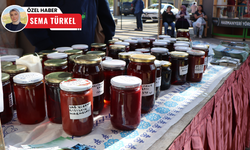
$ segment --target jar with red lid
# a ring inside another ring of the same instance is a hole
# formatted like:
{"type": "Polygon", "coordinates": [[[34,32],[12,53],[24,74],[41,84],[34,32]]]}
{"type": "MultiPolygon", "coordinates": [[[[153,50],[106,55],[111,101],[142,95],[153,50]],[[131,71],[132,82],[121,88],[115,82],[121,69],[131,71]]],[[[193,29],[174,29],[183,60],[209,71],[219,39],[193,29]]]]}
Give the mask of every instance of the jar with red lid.
{"type": "Polygon", "coordinates": [[[114,128],[121,130],[132,130],[136,129],[139,125],[141,120],[141,110],[142,92],[142,88],[141,84],[142,82],[140,78],[132,76],[117,76],[111,79],[111,102],[110,106],[111,122],[114,128]]]}
{"type": "Polygon", "coordinates": [[[51,73],[45,76],[45,86],[46,90],[47,106],[47,111],[48,117],[51,122],[60,124],[62,123],[61,110],[60,90],[60,89],[59,85],[61,81],[67,80],[72,78],[72,74],[68,72],[53,72],[55,73],[51,73]]]}
{"type": "Polygon", "coordinates": [[[168,51],[168,49],[166,48],[159,47],[155,47],[151,49],[151,55],[154,55],[155,56],[157,60],[169,60],[168,51]]]}
{"type": "Polygon", "coordinates": [[[159,60],[155,60],[154,62],[156,67],[156,77],[155,88],[156,86],[155,93],[155,98],[157,101],[158,96],[159,98],[161,83],[161,70],[162,72],[161,66],[161,62],[159,60]]]}
{"type": "Polygon", "coordinates": [[[44,63],[45,67],[44,68],[44,74],[43,72],[44,76],[45,76],[50,73],[55,72],[61,72],[59,71],[67,72],[68,70],[67,64],[67,60],[61,59],[48,59],[50,60],[46,60],[44,63]]]}
{"type": "Polygon", "coordinates": [[[184,52],[172,51],[174,52],[170,52],[171,62],[172,66],[171,64],[172,75],[171,80],[171,84],[176,85],[181,85],[186,83],[187,76],[188,70],[188,53],[184,52]]]}
{"type": "Polygon", "coordinates": [[[84,44],[75,44],[71,46],[74,50],[81,50],[82,52],[82,54],[86,54],[88,51],[88,47],[89,49],[88,45],[84,44]]]}
{"type": "Polygon", "coordinates": [[[171,42],[169,43],[167,48],[169,49],[169,52],[174,51],[174,44],[176,43],[176,39],[174,38],[165,38],[162,40],[168,40],[171,42]]]}
{"type": "Polygon", "coordinates": [[[159,35],[159,39],[170,38],[172,37],[168,35],[159,35]]]}
{"type": "Polygon", "coordinates": [[[69,56],[68,60],[69,58],[68,65],[68,72],[73,72],[73,68],[75,64],[74,59],[75,61],[76,56],[77,57],[82,55],[73,55],[69,56]]]}
{"type": "Polygon", "coordinates": [[[150,40],[150,48],[154,47],[153,46],[153,42],[157,39],[153,37],[143,37],[143,39],[150,40]]]}
{"type": "Polygon", "coordinates": [[[200,50],[205,52],[205,56],[204,67],[204,72],[208,66],[208,57],[209,49],[209,45],[194,45],[191,47],[195,50],[200,50]]]}
{"type": "Polygon", "coordinates": [[[161,76],[161,90],[166,90],[170,88],[171,84],[171,74],[172,76],[171,63],[168,61],[161,61],[161,69],[162,67],[161,76]]]}
{"type": "Polygon", "coordinates": [[[103,108],[104,104],[104,75],[103,70],[101,64],[100,64],[102,60],[101,57],[96,56],[92,55],[82,55],[84,56],[76,57],[75,61],[75,65],[73,71],[73,77],[76,78],[85,78],[90,80],[91,82],[92,80],[93,85],[92,90],[93,88],[93,114],[95,115],[99,115],[103,108]]]}
{"type": "Polygon", "coordinates": [[[137,52],[140,52],[144,54],[150,54],[150,49],[140,48],[134,50],[137,52]]]}
{"type": "Polygon", "coordinates": [[[122,60],[112,59],[114,60],[106,60],[101,63],[103,68],[104,76],[104,102],[108,104],[110,103],[111,97],[110,93],[110,89],[111,83],[110,85],[111,78],[116,77],[114,76],[124,75],[125,71],[126,62],[122,60]]]}
{"type": "Polygon", "coordinates": [[[81,78],[74,78],[64,81],[62,81],[59,86],[60,86],[61,91],[60,92],[61,106],[62,122],[63,130],[68,134],[74,136],[82,136],[87,134],[91,132],[93,127],[93,99],[92,82],[89,80],[81,78]]]}
{"type": "Polygon", "coordinates": [[[140,39],[142,40],[138,40],[138,48],[141,48],[150,49],[150,40],[140,39]]]}
{"type": "Polygon", "coordinates": [[[49,59],[62,59],[67,60],[68,54],[64,53],[50,53],[52,54],[48,54],[47,57],[49,59]]]}
{"type": "Polygon", "coordinates": [[[3,98],[3,104],[4,104],[3,108],[4,108],[3,112],[0,113],[1,121],[2,124],[5,124],[12,120],[13,116],[13,97],[11,89],[10,79],[10,75],[6,73],[2,73],[2,77],[1,78],[2,82],[3,98]]]}
{"type": "Polygon", "coordinates": [[[57,53],[57,51],[55,50],[43,50],[38,53],[38,54],[42,56],[42,68],[44,68],[44,62],[48,59],[47,56],[48,54],[53,53],[57,53]]]}
{"type": "Polygon", "coordinates": [[[101,57],[103,62],[103,60],[105,60],[106,53],[102,51],[89,51],[85,54],[88,55],[96,55],[97,57],[101,57]]]}
{"type": "Polygon", "coordinates": [[[153,42],[153,47],[158,47],[167,48],[168,44],[167,42],[160,42],[157,41],[153,42]]]}
{"type": "Polygon", "coordinates": [[[102,43],[92,43],[91,46],[91,51],[101,51],[107,53],[107,51],[106,44],[102,43]]]}
{"type": "Polygon", "coordinates": [[[177,37],[184,37],[190,39],[190,36],[189,29],[178,29],[177,32],[177,37]]]}
{"type": "Polygon", "coordinates": [[[127,48],[123,45],[119,45],[113,44],[115,45],[110,45],[109,47],[108,56],[114,59],[118,59],[118,54],[121,52],[125,52],[126,51],[125,48],[127,48]]]}
{"type": "Polygon", "coordinates": [[[20,123],[27,124],[36,124],[41,122],[45,119],[46,115],[45,106],[45,93],[44,89],[43,75],[39,73],[33,72],[28,72],[26,73],[22,73],[17,75],[13,77],[14,85],[14,92],[16,99],[16,104],[17,117],[20,123]]]}
{"type": "Polygon", "coordinates": [[[124,45],[125,46],[125,50],[126,52],[130,51],[130,43],[128,42],[115,42],[114,45],[124,45]]]}
{"type": "Polygon", "coordinates": [[[129,45],[130,49],[129,51],[135,51],[136,48],[138,48],[138,41],[136,40],[132,40],[128,39],[123,41],[126,42],[130,43],[130,47],[129,45]]]}
{"type": "Polygon", "coordinates": [[[13,63],[14,66],[16,64],[16,60],[20,58],[19,56],[15,55],[5,55],[0,57],[1,61],[8,61],[13,63]]]}
{"type": "Polygon", "coordinates": [[[130,62],[127,69],[127,74],[130,75],[138,77],[142,80],[142,105],[141,110],[142,113],[146,113],[150,111],[153,107],[155,102],[155,92],[156,72],[156,67],[154,63],[155,59],[155,56],[151,55],[139,54],[134,54],[130,56],[130,62]]]}

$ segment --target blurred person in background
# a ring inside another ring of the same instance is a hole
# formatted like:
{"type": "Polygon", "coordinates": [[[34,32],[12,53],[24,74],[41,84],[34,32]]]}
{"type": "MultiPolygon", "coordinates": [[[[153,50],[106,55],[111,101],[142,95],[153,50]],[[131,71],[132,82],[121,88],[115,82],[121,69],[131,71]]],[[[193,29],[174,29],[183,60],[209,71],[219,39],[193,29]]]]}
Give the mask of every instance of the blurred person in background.
{"type": "Polygon", "coordinates": [[[202,38],[202,35],[204,30],[204,26],[206,23],[204,19],[207,19],[207,15],[206,14],[203,10],[203,6],[201,4],[200,6],[199,4],[198,9],[195,13],[194,18],[195,16],[195,22],[193,23],[194,37],[195,39],[197,35],[197,31],[199,28],[199,38],[202,38]]]}
{"type": "Polygon", "coordinates": [[[191,7],[191,12],[193,16],[194,14],[197,10],[197,6],[195,2],[194,2],[191,7]]]}
{"type": "Polygon", "coordinates": [[[182,29],[188,29],[190,25],[189,22],[190,15],[189,14],[186,9],[186,6],[184,5],[183,4],[180,8],[180,10],[176,16],[177,19],[175,27],[176,27],[176,31],[181,28],[182,29]]]}
{"type": "Polygon", "coordinates": [[[134,13],[136,17],[137,29],[136,27],[135,31],[141,31],[143,30],[142,19],[142,15],[144,7],[144,2],[141,0],[133,0],[132,2],[134,9],[134,13]]]}
{"type": "Polygon", "coordinates": [[[172,7],[170,5],[169,7],[168,5],[167,10],[164,11],[162,15],[163,23],[163,24],[165,28],[165,33],[164,33],[166,36],[168,29],[169,24],[171,27],[171,33],[169,35],[173,37],[174,37],[175,33],[175,26],[174,22],[176,18],[172,11],[171,12],[172,7]]]}

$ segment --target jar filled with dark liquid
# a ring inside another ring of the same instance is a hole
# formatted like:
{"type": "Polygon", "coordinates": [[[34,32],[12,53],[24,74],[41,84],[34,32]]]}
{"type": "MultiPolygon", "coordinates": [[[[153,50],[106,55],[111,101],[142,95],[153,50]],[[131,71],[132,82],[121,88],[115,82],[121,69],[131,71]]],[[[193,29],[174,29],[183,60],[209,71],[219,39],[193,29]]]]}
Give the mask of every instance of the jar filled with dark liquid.
{"type": "Polygon", "coordinates": [[[54,72],[58,72],[62,71],[63,72],[67,72],[68,70],[67,64],[67,60],[61,59],[48,59],[50,60],[46,60],[44,63],[45,67],[44,68],[44,76],[45,76],[50,73],[54,72]]]}
{"type": "Polygon", "coordinates": [[[141,39],[143,40],[138,40],[138,48],[141,48],[150,49],[150,40],[141,39]]]}
{"type": "Polygon", "coordinates": [[[208,57],[209,49],[209,45],[194,45],[191,47],[195,50],[200,50],[205,52],[205,57],[204,68],[204,72],[208,66],[208,57]]]}
{"type": "Polygon", "coordinates": [[[91,46],[91,51],[101,51],[107,53],[107,51],[106,44],[100,43],[92,43],[91,46]]]}
{"type": "Polygon", "coordinates": [[[75,44],[71,46],[74,50],[81,50],[82,54],[86,54],[88,51],[88,47],[89,49],[88,45],[84,44],[75,44]]]}
{"type": "Polygon", "coordinates": [[[162,79],[161,77],[161,90],[166,90],[170,88],[171,84],[171,77],[172,71],[170,67],[171,67],[171,63],[168,61],[161,61],[161,66],[162,70],[161,75],[162,79]]]}
{"type": "Polygon", "coordinates": [[[162,72],[161,66],[161,62],[159,60],[155,60],[154,62],[156,67],[156,77],[155,88],[156,86],[155,94],[155,98],[157,101],[158,96],[159,98],[161,83],[161,70],[162,72]]]}
{"type": "Polygon", "coordinates": [[[129,42],[130,44],[130,51],[135,51],[136,48],[138,48],[138,41],[136,40],[131,40],[127,39],[129,40],[124,40],[124,42],[129,42]]]}
{"type": "Polygon", "coordinates": [[[55,50],[43,50],[38,53],[38,54],[42,56],[42,67],[44,70],[44,62],[48,59],[47,56],[48,54],[53,53],[57,53],[57,51],[55,50]]]}
{"type": "Polygon", "coordinates": [[[13,66],[14,65],[16,64],[16,60],[19,59],[19,56],[15,55],[5,55],[0,57],[1,61],[7,61],[12,62],[13,66]]]}
{"type": "Polygon", "coordinates": [[[103,62],[103,60],[105,60],[106,53],[102,51],[90,51],[85,54],[87,55],[94,55],[98,57],[101,57],[103,62]]]}
{"type": "Polygon", "coordinates": [[[64,51],[73,50],[73,48],[71,47],[57,47],[55,50],[60,53],[63,53],[64,51]]]}
{"type": "Polygon", "coordinates": [[[190,39],[190,36],[189,29],[178,29],[177,32],[177,37],[182,37],[190,39]]]}
{"type": "Polygon", "coordinates": [[[115,42],[114,45],[124,45],[125,47],[125,51],[128,52],[130,51],[130,43],[128,42],[115,42]]]}
{"type": "Polygon", "coordinates": [[[162,40],[169,40],[170,42],[167,48],[169,49],[169,52],[174,51],[174,45],[176,42],[176,38],[166,38],[162,40]]]}
{"type": "Polygon", "coordinates": [[[125,52],[126,51],[125,48],[127,48],[123,45],[119,45],[113,44],[115,45],[110,45],[109,48],[108,56],[114,59],[118,59],[118,54],[121,52],[125,52]]]}
{"type": "Polygon", "coordinates": [[[73,72],[73,68],[75,64],[75,62],[74,62],[76,57],[80,56],[82,55],[72,55],[68,57],[68,61],[69,59],[68,64],[68,72],[73,72]]]}
{"type": "Polygon", "coordinates": [[[153,42],[157,39],[153,37],[143,37],[143,39],[150,40],[150,48],[154,47],[153,46],[153,42]]]}
{"type": "Polygon", "coordinates": [[[168,51],[168,49],[166,48],[159,47],[155,47],[151,49],[151,55],[154,55],[155,56],[157,60],[169,60],[168,51]]]}

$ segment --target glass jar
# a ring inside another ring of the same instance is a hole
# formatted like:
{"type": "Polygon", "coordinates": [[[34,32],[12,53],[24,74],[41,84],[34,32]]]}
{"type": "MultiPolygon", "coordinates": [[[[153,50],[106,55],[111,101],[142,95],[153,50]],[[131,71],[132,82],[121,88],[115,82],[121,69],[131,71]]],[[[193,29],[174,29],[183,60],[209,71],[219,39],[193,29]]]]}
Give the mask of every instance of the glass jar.
{"type": "Polygon", "coordinates": [[[135,51],[136,48],[138,48],[138,41],[137,40],[133,40],[127,39],[128,40],[124,40],[124,42],[129,42],[130,44],[130,50],[128,51],[135,51]]]}
{"type": "Polygon", "coordinates": [[[142,108],[141,106],[142,113],[146,113],[150,111],[153,107],[155,102],[155,95],[154,97],[155,92],[156,72],[156,67],[154,63],[155,59],[155,56],[151,55],[139,54],[134,54],[130,56],[130,62],[128,66],[127,73],[129,75],[135,76],[140,78],[142,81],[142,108]]]}
{"type": "Polygon", "coordinates": [[[150,48],[154,47],[153,46],[153,42],[157,39],[153,37],[143,37],[143,39],[150,40],[150,48]]]}
{"type": "Polygon", "coordinates": [[[190,48],[190,42],[186,41],[176,41],[176,43],[188,44],[190,48]]]}
{"type": "Polygon", "coordinates": [[[82,50],[75,49],[73,50],[64,51],[64,54],[65,52],[68,56],[68,57],[72,55],[81,55],[83,53],[82,50]]]}
{"type": "Polygon", "coordinates": [[[114,44],[116,42],[123,42],[120,40],[109,40],[108,42],[109,46],[114,44]]]}
{"type": "Polygon", "coordinates": [[[174,47],[189,47],[189,44],[185,43],[181,43],[180,41],[180,43],[178,42],[174,44],[174,47]]]}
{"type": "Polygon", "coordinates": [[[159,35],[159,39],[170,38],[172,37],[168,35],[159,35]]]}
{"type": "Polygon", "coordinates": [[[141,48],[150,49],[150,40],[140,39],[142,40],[138,40],[138,48],[141,48]]]}
{"type": "Polygon", "coordinates": [[[60,124],[62,123],[61,110],[60,92],[60,88],[59,85],[61,81],[67,80],[72,78],[72,74],[68,72],[53,72],[55,73],[51,73],[45,76],[45,86],[46,90],[47,106],[47,111],[48,117],[51,122],[60,124]]]}
{"type": "Polygon", "coordinates": [[[153,47],[158,47],[167,48],[168,44],[167,42],[160,42],[157,41],[153,42],[153,47]]]}
{"type": "Polygon", "coordinates": [[[70,57],[69,55],[68,68],[68,72],[73,72],[73,68],[75,64],[75,62],[74,62],[76,57],[81,56],[83,55],[71,55],[70,57]]]}
{"type": "Polygon", "coordinates": [[[16,64],[16,60],[20,58],[19,56],[15,55],[3,55],[5,56],[1,56],[0,59],[2,61],[7,61],[12,62],[13,66],[14,65],[16,64]]]}
{"type": "Polygon", "coordinates": [[[175,51],[187,52],[188,51],[193,49],[189,47],[177,46],[176,48],[175,46],[175,51]]]}
{"type": "Polygon", "coordinates": [[[1,61],[1,66],[2,70],[4,67],[13,65],[13,63],[9,61],[1,61]]]}
{"type": "Polygon", "coordinates": [[[194,45],[191,47],[195,50],[200,50],[205,52],[205,56],[204,69],[204,73],[205,71],[208,66],[208,57],[209,49],[209,45],[194,45]]]}
{"type": "Polygon", "coordinates": [[[172,75],[171,80],[171,84],[176,85],[181,85],[186,83],[187,74],[188,70],[188,53],[184,52],[172,51],[174,52],[170,52],[171,62],[172,66],[171,64],[172,75]]]}
{"type": "Polygon", "coordinates": [[[176,38],[176,42],[179,41],[184,41],[189,42],[191,40],[189,38],[179,37],[176,38]]]}
{"type": "Polygon", "coordinates": [[[103,70],[104,74],[104,101],[106,104],[110,104],[110,98],[111,100],[110,93],[110,89],[111,83],[110,85],[111,78],[112,78],[119,75],[124,75],[125,71],[125,68],[126,62],[122,60],[112,59],[114,60],[106,60],[101,63],[102,65],[103,70]]]}
{"type": "Polygon", "coordinates": [[[106,44],[100,43],[92,43],[91,46],[91,51],[101,51],[107,53],[106,44]]]}
{"type": "Polygon", "coordinates": [[[187,80],[191,82],[200,82],[202,80],[202,76],[204,71],[204,66],[205,52],[197,50],[191,50],[186,52],[189,54],[188,59],[188,69],[187,80]]]}
{"type": "Polygon", "coordinates": [[[151,55],[154,55],[155,56],[157,60],[169,60],[168,51],[168,49],[166,48],[159,47],[155,47],[151,49],[151,55]]]}
{"type": "Polygon", "coordinates": [[[16,99],[16,104],[17,117],[20,123],[27,124],[36,124],[41,122],[45,119],[46,115],[45,106],[45,94],[44,89],[43,75],[39,73],[32,72],[28,72],[26,73],[22,73],[17,75],[13,77],[14,85],[14,91],[16,99]]]}
{"type": "Polygon", "coordinates": [[[63,72],[67,72],[68,70],[67,64],[67,60],[61,59],[48,59],[50,60],[46,60],[44,63],[45,67],[44,68],[44,74],[43,72],[44,76],[45,76],[50,73],[54,72],[58,72],[62,71],[63,72]]]}
{"type": "Polygon", "coordinates": [[[57,47],[55,50],[60,53],[63,53],[64,51],[73,50],[73,48],[71,47],[57,47]]]}
{"type": "Polygon", "coordinates": [[[140,52],[144,54],[150,54],[150,49],[140,48],[134,50],[137,52],[140,52]]]}
{"type": "Polygon", "coordinates": [[[129,37],[129,39],[135,40],[139,41],[137,40],[142,40],[144,38],[140,37],[129,37]]]}
{"type": "Polygon", "coordinates": [[[74,49],[75,50],[64,51],[64,53],[66,53],[68,55],[67,60],[68,72],[72,72],[74,64],[74,63],[73,59],[77,56],[82,55],[83,51],[82,50],[78,50],[74,49]],[[70,55],[71,57],[72,55],[76,55],[74,56],[70,59],[70,55]]]}
{"type": "Polygon", "coordinates": [[[161,83],[161,70],[162,72],[161,66],[161,62],[159,60],[155,60],[154,62],[156,67],[156,77],[155,88],[156,86],[155,93],[155,98],[157,101],[158,96],[159,98],[161,83]]]}
{"type": "Polygon", "coordinates": [[[44,62],[48,59],[47,56],[48,54],[53,53],[57,53],[57,51],[55,50],[42,50],[44,51],[40,51],[38,54],[42,56],[42,67],[44,70],[44,62]]]}
{"type": "Polygon", "coordinates": [[[52,54],[48,54],[47,57],[49,59],[62,59],[67,60],[68,55],[65,53],[50,53],[52,54]]]}
{"type": "Polygon", "coordinates": [[[93,98],[92,83],[90,80],[79,78],[74,78],[76,79],[71,79],[64,81],[61,82],[59,86],[60,86],[61,92],[60,90],[61,108],[62,122],[63,130],[68,134],[74,136],[80,136],[85,135],[91,132],[93,127],[93,98]]]}
{"type": "Polygon", "coordinates": [[[126,52],[130,51],[130,43],[128,42],[115,42],[114,45],[124,45],[125,46],[125,50],[126,52]]]}
{"type": "Polygon", "coordinates": [[[161,90],[166,90],[170,88],[171,84],[171,77],[172,71],[170,67],[171,67],[171,63],[168,61],[161,61],[161,66],[162,70],[161,75],[162,79],[161,77],[161,90]]]}
{"type": "Polygon", "coordinates": [[[96,56],[92,55],[82,55],[84,56],[77,57],[75,60],[75,65],[73,71],[73,77],[76,78],[85,78],[90,80],[93,84],[93,114],[95,115],[99,115],[103,108],[104,104],[104,75],[102,67],[100,63],[102,62],[101,57],[96,56]]]}
{"type": "Polygon", "coordinates": [[[125,52],[126,51],[125,48],[127,48],[123,45],[119,45],[113,44],[115,45],[110,45],[109,48],[108,56],[113,58],[114,59],[118,59],[118,54],[121,52],[125,52]]]}
{"type": "Polygon", "coordinates": [[[82,54],[86,54],[88,51],[88,45],[84,44],[75,44],[71,46],[74,50],[81,50],[82,52],[82,54]]]}
{"type": "Polygon", "coordinates": [[[105,60],[106,53],[102,51],[90,51],[85,54],[87,55],[95,55],[102,58],[102,61],[105,60]]]}
{"type": "Polygon", "coordinates": [[[141,119],[141,110],[142,92],[142,88],[141,84],[142,82],[140,78],[131,76],[117,76],[111,79],[111,103],[110,108],[111,120],[111,124],[112,124],[114,128],[121,130],[133,130],[137,128],[140,123],[141,119]]]}
{"type": "Polygon", "coordinates": [[[0,113],[1,121],[2,124],[5,124],[12,120],[13,116],[13,97],[11,89],[10,79],[10,75],[6,73],[2,73],[2,77],[1,78],[2,82],[3,98],[3,104],[4,104],[3,108],[4,108],[3,112],[0,113]]]}
{"type": "Polygon", "coordinates": [[[190,39],[190,36],[189,29],[178,29],[177,32],[177,37],[182,37],[190,39]]]}
{"type": "Polygon", "coordinates": [[[169,40],[170,42],[167,47],[169,50],[169,52],[174,51],[174,44],[176,43],[176,39],[174,38],[165,38],[162,40],[169,40]]]}

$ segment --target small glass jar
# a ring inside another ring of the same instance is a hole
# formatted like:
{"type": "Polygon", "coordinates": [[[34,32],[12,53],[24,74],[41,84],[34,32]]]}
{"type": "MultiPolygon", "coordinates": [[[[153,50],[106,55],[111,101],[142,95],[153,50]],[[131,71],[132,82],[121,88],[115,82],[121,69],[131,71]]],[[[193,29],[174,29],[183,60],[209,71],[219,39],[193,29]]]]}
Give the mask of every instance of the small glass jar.
{"type": "Polygon", "coordinates": [[[141,119],[141,110],[142,92],[142,88],[141,84],[142,82],[140,78],[131,76],[117,76],[111,79],[111,103],[110,108],[111,120],[111,124],[112,124],[114,128],[121,130],[133,130],[137,128],[140,123],[141,119]]]}
{"type": "Polygon", "coordinates": [[[130,43],[128,42],[115,42],[114,45],[124,45],[125,46],[125,50],[126,52],[130,51],[130,43]]]}
{"type": "Polygon", "coordinates": [[[168,44],[167,42],[160,42],[157,41],[153,42],[153,47],[158,47],[167,48],[168,44]]]}
{"type": "Polygon", "coordinates": [[[159,39],[170,38],[172,37],[168,35],[159,35],[159,39]]]}
{"type": "Polygon", "coordinates": [[[92,83],[90,80],[79,78],[73,78],[75,79],[71,79],[64,81],[62,81],[59,86],[60,86],[61,92],[60,90],[61,108],[62,122],[63,130],[68,134],[74,136],[82,136],[87,134],[91,132],[93,127],[93,98],[92,83]]]}
{"type": "Polygon", "coordinates": [[[172,75],[171,80],[171,84],[176,85],[181,85],[186,83],[187,74],[188,70],[188,53],[184,52],[172,51],[174,52],[170,52],[171,62],[172,66],[171,64],[172,75]]]}
{"type": "Polygon", "coordinates": [[[49,59],[62,59],[67,60],[68,55],[65,53],[50,53],[52,54],[48,54],[47,57],[49,59]]]}
{"type": "Polygon", "coordinates": [[[151,55],[154,55],[155,56],[157,60],[169,60],[168,51],[168,49],[166,48],[159,47],[155,47],[151,49],[151,55]]]}
{"type": "Polygon", "coordinates": [[[51,73],[45,76],[45,86],[46,90],[47,106],[47,111],[48,117],[51,122],[60,124],[62,123],[61,110],[60,92],[60,88],[59,85],[61,81],[67,80],[72,78],[72,74],[68,72],[53,72],[55,73],[51,73]]]}
{"type": "Polygon", "coordinates": [[[3,98],[3,104],[4,104],[3,108],[4,108],[3,112],[0,113],[1,121],[2,124],[5,124],[12,120],[13,116],[13,97],[11,89],[10,79],[10,75],[6,73],[2,73],[2,77],[1,78],[2,82],[3,98]]]}
{"type": "Polygon", "coordinates": [[[41,122],[45,119],[46,115],[45,106],[45,93],[44,89],[43,75],[39,73],[32,72],[28,72],[26,73],[22,73],[17,75],[13,77],[14,85],[14,91],[16,99],[16,104],[17,117],[20,123],[27,124],[36,124],[41,122]]]}
{"type": "Polygon", "coordinates": [[[68,65],[68,72],[73,72],[73,67],[74,69],[75,62],[74,62],[76,57],[81,56],[83,55],[73,55],[69,56],[68,60],[69,58],[68,65]]]}
{"type": "Polygon", "coordinates": [[[156,77],[155,88],[156,86],[155,93],[155,98],[157,101],[158,96],[159,98],[161,83],[161,73],[162,71],[161,66],[161,62],[159,60],[155,60],[154,62],[156,67],[156,77]]]}
{"type": "Polygon", "coordinates": [[[177,32],[177,37],[182,37],[190,39],[190,36],[189,29],[178,29],[177,32]]]}
{"type": "Polygon", "coordinates": [[[73,48],[71,47],[57,47],[55,50],[60,53],[63,53],[64,51],[73,50],[73,48]]]}
{"type": "Polygon", "coordinates": [[[1,56],[0,59],[2,61],[7,61],[12,62],[13,66],[14,65],[16,64],[16,60],[20,58],[19,56],[15,55],[3,55],[5,56],[1,56]]]}
{"type": "Polygon", "coordinates": [[[50,73],[55,72],[61,72],[59,71],[67,72],[68,70],[67,64],[67,60],[61,59],[48,59],[50,60],[46,60],[44,63],[45,67],[44,68],[44,76],[45,76],[50,73]]]}
{"type": "Polygon", "coordinates": [[[176,38],[165,38],[162,40],[168,40],[171,42],[169,43],[167,48],[169,49],[169,52],[174,51],[174,45],[176,42],[176,38]]]}
{"type": "Polygon", "coordinates": [[[121,52],[125,52],[126,51],[125,48],[127,48],[123,45],[119,45],[113,44],[115,45],[110,45],[109,48],[108,56],[113,58],[114,59],[118,59],[118,54],[121,52]]]}
{"type": "Polygon", "coordinates": [[[44,51],[40,51],[38,54],[42,56],[42,66],[44,70],[44,62],[48,59],[47,56],[48,54],[53,53],[57,53],[57,51],[55,50],[42,50],[44,51]]]}
{"type": "Polygon", "coordinates": [[[133,40],[127,39],[128,40],[124,40],[124,42],[129,42],[130,44],[130,51],[135,51],[136,48],[138,48],[138,41],[137,40],[133,40]]]}
{"type": "Polygon", "coordinates": [[[188,51],[193,49],[189,47],[177,46],[176,48],[175,46],[175,51],[187,52],[188,51]]]}
{"type": "Polygon", "coordinates": [[[2,70],[4,67],[13,65],[13,63],[9,61],[1,61],[1,66],[2,70]]]}
{"type": "Polygon", "coordinates": [[[208,66],[208,57],[209,49],[209,45],[194,45],[191,47],[195,50],[200,50],[205,52],[205,56],[204,69],[204,73],[205,71],[208,66]]]}
{"type": "Polygon", "coordinates": [[[188,59],[188,69],[187,80],[191,82],[200,82],[202,80],[202,76],[204,71],[204,66],[205,52],[197,50],[191,50],[186,52],[189,54],[188,59]]]}
{"type": "Polygon", "coordinates": [[[170,67],[171,67],[171,63],[168,61],[161,61],[161,66],[162,70],[161,75],[162,79],[161,77],[161,90],[166,90],[170,88],[171,84],[171,77],[172,71],[170,67]]]}
{"type": "Polygon", "coordinates": [[[138,40],[138,48],[141,48],[150,49],[150,40],[140,39],[142,40],[138,40]]]}
{"type": "Polygon", "coordinates": [[[93,84],[93,107],[93,114],[95,115],[99,115],[103,108],[104,104],[104,75],[102,67],[100,63],[102,62],[101,57],[100,57],[93,55],[82,55],[84,56],[76,57],[75,61],[75,65],[73,71],[73,77],[76,78],[85,78],[90,80],[93,84]]]}
{"type": "Polygon", "coordinates": [[[91,46],[91,51],[101,51],[107,53],[107,51],[106,44],[100,43],[92,43],[91,46]]]}
{"type": "Polygon", "coordinates": [[[142,102],[141,113],[148,113],[153,108],[155,101],[155,92],[156,72],[156,67],[154,63],[155,59],[155,56],[151,55],[139,54],[134,54],[130,56],[130,62],[128,66],[127,73],[129,75],[135,76],[140,78],[142,81],[142,102]]]}
{"type": "Polygon", "coordinates": [[[88,45],[84,44],[75,44],[71,46],[74,50],[81,50],[82,52],[82,54],[86,54],[88,51],[88,45]]]}
{"type": "Polygon", "coordinates": [[[177,37],[176,39],[176,43],[178,41],[183,41],[190,42],[190,39],[188,38],[181,37],[177,37]]]}
{"type": "Polygon", "coordinates": [[[102,51],[90,51],[85,54],[87,55],[95,55],[102,58],[102,61],[105,60],[106,53],[102,51]]]}
{"type": "Polygon", "coordinates": [[[153,42],[157,39],[153,37],[143,37],[143,39],[150,40],[150,48],[154,47],[153,46],[153,42]]]}
{"type": "Polygon", "coordinates": [[[140,48],[134,50],[137,52],[140,52],[144,54],[150,54],[150,49],[140,48]]]}

